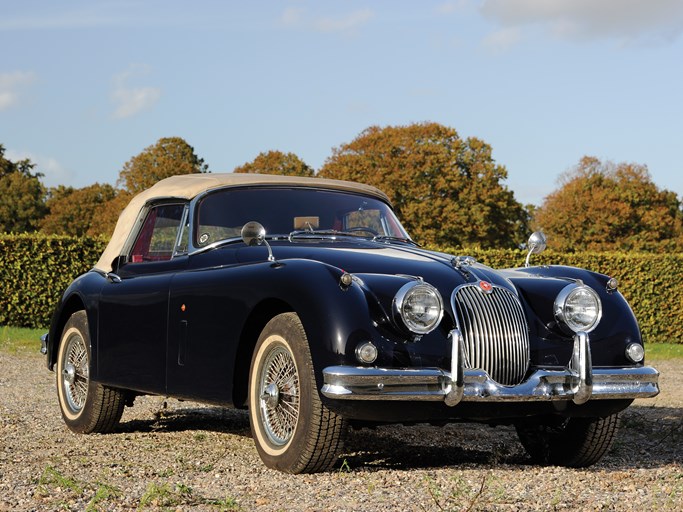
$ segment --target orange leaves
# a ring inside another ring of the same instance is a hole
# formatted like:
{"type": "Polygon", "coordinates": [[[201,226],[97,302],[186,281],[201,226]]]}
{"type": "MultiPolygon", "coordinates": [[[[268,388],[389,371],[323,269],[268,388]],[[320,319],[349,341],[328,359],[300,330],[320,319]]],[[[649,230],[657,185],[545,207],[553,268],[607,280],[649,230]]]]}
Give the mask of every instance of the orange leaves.
{"type": "Polygon", "coordinates": [[[473,244],[483,247],[514,247],[526,237],[524,210],[513,195],[501,182],[507,175],[506,170],[492,159],[490,146],[477,138],[461,139],[454,129],[435,123],[418,123],[405,126],[371,127],[365,130],[354,140],[335,149],[318,174],[322,177],[358,181],[376,186],[387,193],[402,221],[414,238],[421,243],[439,243],[455,245],[473,244]]]}
{"type": "Polygon", "coordinates": [[[546,232],[557,250],[591,250],[595,251],[618,250],[663,252],[683,249],[680,205],[674,193],[658,189],[651,179],[647,167],[635,164],[603,162],[594,157],[583,157],[575,169],[563,175],[560,188],[547,196],[542,206],[536,211],[534,223],[546,232]]]}

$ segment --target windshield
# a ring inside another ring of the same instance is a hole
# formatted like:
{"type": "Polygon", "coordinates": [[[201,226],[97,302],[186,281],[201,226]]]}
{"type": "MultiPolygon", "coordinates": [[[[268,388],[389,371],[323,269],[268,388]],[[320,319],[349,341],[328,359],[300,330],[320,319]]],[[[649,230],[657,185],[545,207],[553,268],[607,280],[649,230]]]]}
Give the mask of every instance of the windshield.
{"type": "Polygon", "coordinates": [[[199,204],[195,221],[195,243],[197,247],[203,247],[221,240],[239,238],[242,226],[249,221],[257,221],[264,226],[269,236],[288,236],[294,231],[315,232],[336,232],[367,237],[387,237],[405,239],[409,238],[389,206],[377,199],[352,193],[308,188],[262,188],[224,189],[206,195],[199,204]]]}

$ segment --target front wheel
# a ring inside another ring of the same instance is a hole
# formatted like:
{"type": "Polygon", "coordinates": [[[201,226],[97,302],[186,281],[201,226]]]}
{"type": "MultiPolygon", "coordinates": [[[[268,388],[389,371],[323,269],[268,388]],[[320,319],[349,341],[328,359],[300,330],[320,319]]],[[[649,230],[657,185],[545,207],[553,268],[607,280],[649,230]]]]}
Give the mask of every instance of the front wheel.
{"type": "Polygon", "coordinates": [[[249,385],[249,413],[251,429],[257,450],[267,467],[294,474],[324,471],[333,466],[341,449],[346,426],[344,420],[321,403],[316,386],[312,361],[306,335],[298,316],[293,313],[284,313],[273,318],[264,328],[256,345],[251,363],[249,385]]]}
{"type": "Polygon", "coordinates": [[[59,403],[63,419],[70,430],[79,433],[104,433],[111,432],[120,420],[125,404],[125,395],[122,391],[93,382],[90,378],[91,357],[90,340],[87,317],[85,311],[78,311],[72,315],[65,325],[58,350],[56,377],[59,403]]]}
{"type": "Polygon", "coordinates": [[[592,465],[598,462],[607,452],[611,446],[617,432],[619,419],[617,413],[601,418],[569,418],[553,423],[525,423],[516,425],[517,434],[522,444],[535,463],[547,464],[578,468],[592,465]]]}

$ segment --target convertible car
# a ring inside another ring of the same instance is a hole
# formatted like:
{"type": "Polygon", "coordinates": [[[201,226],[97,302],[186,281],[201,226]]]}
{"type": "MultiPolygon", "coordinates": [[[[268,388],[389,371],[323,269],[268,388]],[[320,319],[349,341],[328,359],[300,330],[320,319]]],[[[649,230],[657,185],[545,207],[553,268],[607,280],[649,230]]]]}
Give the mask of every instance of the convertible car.
{"type": "Polygon", "coordinates": [[[526,263],[518,269],[495,270],[469,258],[424,250],[412,241],[393,212],[387,196],[374,187],[342,181],[243,174],[199,174],[167,178],[134,198],[121,215],[112,239],[94,268],[73,281],[61,298],[42,346],[49,369],[55,371],[61,413],[69,429],[82,434],[115,430],[124,409],[138,395],[153,394],[248,409],[252,433],[259,454],[267,466],[291,473],[323,471],[333,467],[341,452],[345,431],[351,425],[469,422],[514,425],[523,446],[536,463],[581,467],[594,464],[604,456],[617,432],[618,414],[636,399],[658,395],[658,371],[644,364],[644,349],[638,325],[614,278],[581,269],[562,266],[529,266],[530,256],[545,249],[545,238],[539,232],[531,235],[526,263]]]}

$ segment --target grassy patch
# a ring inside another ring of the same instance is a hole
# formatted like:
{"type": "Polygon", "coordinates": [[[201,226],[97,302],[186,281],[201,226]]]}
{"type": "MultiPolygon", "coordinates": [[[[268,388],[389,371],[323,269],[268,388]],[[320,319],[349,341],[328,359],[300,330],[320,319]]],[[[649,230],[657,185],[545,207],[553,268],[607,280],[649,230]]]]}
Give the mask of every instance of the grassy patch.
{"type": "Polygon", "coordinates": [[[61,490],[67,490],[79,495],[83,490],[83,486],[76,480],[70,477],[64,475],[55,468],[48,465],[44,470],[38,482],[38,493],[46,496],[50,494],[50,488],[55,488],[61,490]]]}
{"type": "Polygon", "coordinates": [[[183,507],[206,506],[211,510],[215,510],[223,512],[234,511],[241,510],[234,498],[230,497],[219,499],[205,498],[195,493],[192,488],[182,483],[178,483],[172,486],[167,483],[160,484],[156,483],[151,483],[140,500],[139,504],[141,509],[149,508],[167,510],[183,509],[183,507]]]}
{"type": "Polygon", "coordinates": [[[645,347],[646,359],[656,359],[660,360],[679,359],[683,359],[683,344],[665,343],[648,343],[645,347]]]}
{"type": "Polygon", "coordinates": [[[40,337],[47,332],[48,329],[33,329],[2,326],[0,329],[0,350],[10,352],[32,352],[39,353],[40,347],[40,337]]]}
{"type": "Polygon", "coordinates": [[[106,505],[122,495],[122,492],[116,487],[100,483],[95,491],[94,495],[86,507],[85,512],[98,512],[101,510],[106,510],[106,505]]]}

